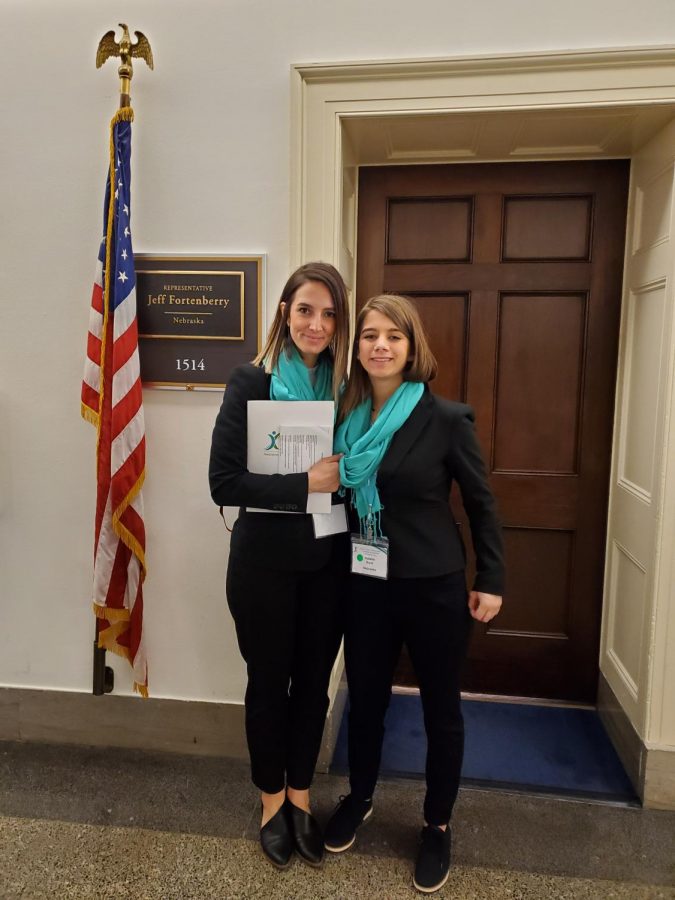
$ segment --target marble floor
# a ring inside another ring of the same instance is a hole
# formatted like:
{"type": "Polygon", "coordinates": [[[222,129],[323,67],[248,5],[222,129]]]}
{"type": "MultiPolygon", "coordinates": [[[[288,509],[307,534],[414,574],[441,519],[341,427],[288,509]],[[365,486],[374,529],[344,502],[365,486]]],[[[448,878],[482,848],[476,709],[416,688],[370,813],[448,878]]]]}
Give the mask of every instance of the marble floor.
{"type": "MultiPolygon", "coordinates": [[[[420,819],[422,784],[412,780],[387,780],[377,791],[374,816],[361,831],[352,851],[328,858],[320,870],[295,862],[282,873],[268,865],[257,845],[258,804],[244,763],[231,760],[47,745],[0,743],[0,899],[21,898],[133,898],[137,900],[285,898],[390,899],[420,897],[410,883],[420,819]]],[[[462,789],[453,820],[453,866],[448,884],[434,896],[441,898],[516,900],[554,900],[675,898],[675,813],[495,791],[462,789]]],[[[316,815],[325,820],[346,783],[342,777],[318,774],[312,796],[316,815]]]]}

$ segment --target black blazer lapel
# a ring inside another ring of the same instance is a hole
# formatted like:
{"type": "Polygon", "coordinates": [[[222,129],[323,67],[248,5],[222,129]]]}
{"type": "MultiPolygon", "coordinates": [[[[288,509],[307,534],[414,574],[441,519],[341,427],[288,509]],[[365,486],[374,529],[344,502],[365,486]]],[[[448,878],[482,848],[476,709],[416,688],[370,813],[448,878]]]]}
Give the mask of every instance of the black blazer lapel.
{"type": "Polygon", "coordinates": [[[424,393],[407,420],[394,436],[389,448],[380,465],[378,473],[378,483],[384,485],[394,474],[429,422],[434,408],[434,401],[433,396],[426,385],[424,393]]]}

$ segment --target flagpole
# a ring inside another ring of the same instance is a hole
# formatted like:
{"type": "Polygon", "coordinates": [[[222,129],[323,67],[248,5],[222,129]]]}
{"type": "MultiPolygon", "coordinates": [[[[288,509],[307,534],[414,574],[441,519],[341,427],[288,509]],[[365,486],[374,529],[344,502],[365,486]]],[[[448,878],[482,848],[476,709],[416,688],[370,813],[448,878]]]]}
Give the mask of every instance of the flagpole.
{"type": "Polygon", "coordinates": [[[111,667],[106,665],[106,649],[98,646],[98,637],[99,625],[97,618],[95,627],[96,635],[94,641],[93,670],[93,683],[92,694],[98,696],[113,692],[114,686],[114,671],[111,667]]]}
{"type": "MultiPolygon", "coordinates": [[[[119,56],[122,62],[118,68],[119,86],[119,109],[131,108],[130,92],[131,80],[133,76],[132,56],[144,58],[150,69],[154,68],[152,53],[148,40],[141,32],[135,31],[137,41],[132,44],[127,24],[120,23],[123,33],[122,40],[117,44],[114,31],[107,32],[100,41],[97,49],[96,64],[97,69],[111,56],[119,56]]],[[[93,650],[93,677],[92,694],[98,696],[113,692],[114,687],[114,670],[106,664],[106,648],[99,645],[99,634],[101,627],[101,619],[95,618],[95,636],[93,650]]]]}

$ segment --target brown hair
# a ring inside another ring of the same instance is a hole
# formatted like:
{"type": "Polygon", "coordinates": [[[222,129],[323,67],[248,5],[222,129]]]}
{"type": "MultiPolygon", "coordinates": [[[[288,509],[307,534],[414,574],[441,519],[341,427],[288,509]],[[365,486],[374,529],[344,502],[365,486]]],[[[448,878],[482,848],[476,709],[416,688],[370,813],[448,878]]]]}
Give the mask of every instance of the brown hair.
{"type": "Polygon", "coordinates": [[[336,324],[334,335],[327,350],[333,365],[333,394],[336,401],[346,376],[349,341],[349,315],[347,289],[342,277],[335,267],[325,262],[311,262],[301,266],[292,273],[282,291],[276,313],[263,348],[253,361],[257,365],[263,365],[268,373],[276,367],[282,350],[289,352],[293,346],[288,327],[288,320],[295,293],[306,282],[319,282],[327,288],[333,301],[336,324]]]}
{"type": "Polygon", "coordinates": [[[372,390],[369,378],[358,358],[358,346],[365,319],[369,312],[374,310],[389,318],[410,342],[410,359],[403,372],[403,381],[426,382],[433,380],[437,373],[438,365],[429,345],[425,330],[418,312],[411,300],[403,296],[394,294],[382,294],[369,299],[361,309],[356,320],[350,373],[346,389],[341,402],[338,420],[342,421],[350,412],[372,395],[372,390]]]}

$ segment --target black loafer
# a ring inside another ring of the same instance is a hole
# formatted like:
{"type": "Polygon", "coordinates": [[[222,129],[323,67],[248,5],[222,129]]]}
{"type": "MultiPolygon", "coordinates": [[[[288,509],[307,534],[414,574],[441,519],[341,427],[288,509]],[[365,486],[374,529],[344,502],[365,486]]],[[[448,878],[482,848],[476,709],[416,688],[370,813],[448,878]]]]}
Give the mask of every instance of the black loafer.
{"type": "Polygon", "coordinates": [[[324,851],[323,836],[319,824],[311,814],[299,808],[287,800],[288,813],[296,851],[303,860],[313,866],[320,866],[323,860],[324,851]]]}
{"type": "Polygon", "coordinates": [[[265,855],[277,868],[284,869],[289,865],[294,849],[293,835],[289,826],[289,817],[284,803],[277,812],[260,830],[260,844],[265,855]]]}

